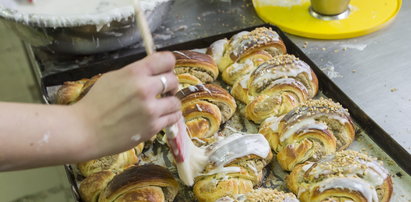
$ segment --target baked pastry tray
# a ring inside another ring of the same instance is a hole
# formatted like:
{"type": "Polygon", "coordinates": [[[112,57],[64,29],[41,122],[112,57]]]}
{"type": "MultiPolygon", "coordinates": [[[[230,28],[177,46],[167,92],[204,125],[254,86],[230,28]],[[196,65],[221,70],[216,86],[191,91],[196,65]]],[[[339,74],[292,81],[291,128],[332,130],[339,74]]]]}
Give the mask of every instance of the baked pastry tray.
{"type": "MultiPolygon", "coordinates": [[[[287,48],[287,52],[294,55],[307,63],[313,70],[317,76],[319,81],[319,94],[315,97],[326,97],[338,102],[348,110],[356,126],[356,138],[352,145],[348,148],[354,150],[374,156],[383,161],[385,166],[389,171],[393,178],[393,193],[391,201],[410,201],[411,197],[411,159],[411,155],[402,147],[378,125],[362,110],[334,83],[327,77],[313,61],[309,58],[276,26],[266,24],[258,26],[270,27],[279,34],[287,48]]],[[[42,92],[45,103],[49,104],[53,103],[55,93],[60,86],[66,81],[72,81],[87,78],[119,68],[145,56],[144,52],[132,54],[119,58],[102,61],[94,64],[88,65],[84,68],[71,70],[50,75],[42,78],[42,92]]],[[[200,51],[219,39],[228,38],[241,31],[250,31],[257,27],[250,27],[244,29],[177,44],[159,49],[162,50],[183,50],[196,49],[200,51]]],[[[287,173],[281,169],[274,159],[269,167],[266,178],[262,185],[263,187],[276,188],[281,190],[285,190],[284,179],[287,173]]],[[[76,201],[82,201],[79,195],[78,188],[79,180],[75,166],[71,165],[65,165],[66,172],[76,201]]],[[[172,172],[176,172],[166,155],[156,155],[163,159],[150,160],[150,163],[155,162],[160,162],[169,168],[172,172]]],[[[192,194],[188,193],[180,193],[177,197],[175,201],[193,201],[192,194]]],[[[245,132],[254,133],[257,131],[256,125],[248,123],[245,132]]],[[[191,192],[189,188],[185,187],[182,192],[191,192]]]]}

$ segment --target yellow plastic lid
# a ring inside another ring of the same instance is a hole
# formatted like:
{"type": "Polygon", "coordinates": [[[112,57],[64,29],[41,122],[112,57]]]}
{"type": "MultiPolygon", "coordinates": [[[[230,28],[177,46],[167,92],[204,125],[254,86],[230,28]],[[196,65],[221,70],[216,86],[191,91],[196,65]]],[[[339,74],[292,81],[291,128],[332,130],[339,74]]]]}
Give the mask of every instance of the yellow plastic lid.
{"type": "MultiPolygon", "coordinates": [[[[301,0],[298,4],[291,6],[276,6],[268,0],[253,0],[253,4],[256,11],[260,18],[266,22],[280,27],[284,31],[296,35],[310,38],[325,39],[340,39],[356,37],[368,34],[378,30],[389,24],[399,12],[402,2],[401,0],[351,0],[350,5],[350,13],[347,18],[340,20],[333,20],[327,21],[315,18],[309,13],[310,1],[308,0],[301,0]]],[[[286,2],[292,2],[289,0],[282,0],[286,2]]],[[[272,0],[272,2],[277,1],[278,3],[278,0],[272,0]]]]}

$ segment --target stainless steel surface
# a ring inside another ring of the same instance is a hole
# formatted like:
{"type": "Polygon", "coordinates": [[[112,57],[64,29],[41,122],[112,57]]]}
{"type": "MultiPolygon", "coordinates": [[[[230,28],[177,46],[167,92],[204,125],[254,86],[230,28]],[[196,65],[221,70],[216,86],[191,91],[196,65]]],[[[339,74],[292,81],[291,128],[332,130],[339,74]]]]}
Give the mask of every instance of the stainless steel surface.
{"type": "Polygon", "coordinates": [[[341,20],[347,18],[349,15],[351,10],[348,7],[346,10],[339,14],[335,15],[325,15],[315,12],[311,6],[309,9],[309,13],[312,14],[310,15],[318,19],[329,21],[332,20],[341,20]]]}
{"type": "MultiPolygon", "coordinates": [[[[312,40],[294,36],[289,36],[304,52],[330,76],[335,83],[400,144],[409,152],[411,152],[411,81],[411,50],[410,46],[411,36],[411,1],[403,1],[403,6],[396,19],[388,27],[369,35],[357,38],[345,40],[312,40]]],[[[161,46],[168,45],[216,34],[263,23],[255,14],[250,1],[238,0],[227,3],[219,1],[189,0],[191,1],[177,0],[170,10],[169,17],[165,20],[161,29],[157,31],[154,37],[159,39],[155,42],[161,46]],[[163,37],[167,40],[159,40],[163,37]]]]}
{"type": "Polygon", "coordinates": [[[348,7],[350,0],[311,0],[311,6],[312,10],[319,14],[324,15],[330,15],[328,16],[338,15],[348,10],[348,7]]]}
{"type": "MultiPolygon", "coordinates": [[[[21,22],[14,21],[0,15],[0,20],[18,35],[23,40],[37,47],[45,47],[50,50],[61,53],[76,54],[93,54],[116,50],[120,48],[132,45],[141,40],[140,35],[135,25],[134,16],[130,16],[119,21],[112,21],[108,24],[100,25],[87,25],[63,27],[46,27],[35,24],[28,25],[21,22]]],[[[146,11],[147,19],[151,30],[157,29],[170,7],[172,1],[168,1],[161,4],[154,9],[146,11]]]]}

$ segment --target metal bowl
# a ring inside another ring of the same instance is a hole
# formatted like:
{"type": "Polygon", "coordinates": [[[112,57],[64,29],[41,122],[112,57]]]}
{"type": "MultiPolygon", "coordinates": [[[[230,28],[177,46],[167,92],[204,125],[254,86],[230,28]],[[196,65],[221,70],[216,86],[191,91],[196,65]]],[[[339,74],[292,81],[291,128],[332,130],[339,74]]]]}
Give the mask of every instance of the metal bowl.
{"type": "MultiPolygon", "coordinates": [[[[141,40],[135,21],[134,15],[132,14],[126,17],[119,19],[115,19],[109,22],[102,24],[94,24],[74,25],[64,24],[60,26],[51,26],[47,24],[47,18],[35,16],[30,16],[29,20],[20,18],[16,18],[16,11],[4,7],[0,5],[0,19],[5,25],[16,33],[23,41],[27,42],[36,47],[43,47],[55,52],[67,54],[80,54],[82,55],[99,53],[116,50],[136,43],[141,40]]],[[[171,6],[172,0],[160,2],[154,9],[145,11],[146,16],[151,30],[154,31],[161,23],[163,18],[171,6]]]]}

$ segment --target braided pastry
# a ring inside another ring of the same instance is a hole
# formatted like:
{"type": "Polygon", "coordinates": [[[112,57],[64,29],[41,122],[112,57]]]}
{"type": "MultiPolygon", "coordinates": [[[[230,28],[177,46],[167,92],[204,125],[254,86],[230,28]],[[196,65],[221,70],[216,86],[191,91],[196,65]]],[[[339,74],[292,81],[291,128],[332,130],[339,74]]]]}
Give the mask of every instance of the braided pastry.
{"type": "Polygon", "coordinates": [[[290,193],[286,193],[275,189],[261,188],[257,188],[259,189],[254,189],[254,190],[245,194],[241,194],[234,197],[224,197],[217,200],[216,202],[297,202],[299,201],[294,194],[290,193]]]}
{"type": "Polygon", "coordinates": [[[215,80],[218,76],[219,71],[217,66],[212,58],[208,55],[193,51],[185,50],[181,51],[173,51],[174,55],[176,58],[176,62],[174,70],[179,80],[180,85],[180,89],[193,85],[209,83],[215,80]]]}
{"type": "Polygon", "coordinates": [[[318,90],[318,81],[316,75],[306,63],[292,55],[280,55],[262,64],[250,74],[243,77],[234,84],[232,91],[233,96],[238,99],[247,104],[245,112],[245,116],[249,119],[257,123],[260,123],[267,118],[271,116],[281,116],[308,99],[314,97],[318,90]]]}
{"type": "Polygon", "coordinates": [[[295,168],[287,178],[287,185],[291,191],[297,194],[300,200],[309,202],[314,201],[346,201],[389,202],[392,192],[392,180],[387,171],[377,159],[355,151],[340,151],[333,155],[325,158],[317,163],[309,162],[296,166],[295,168]]]}
{"type": "Polygon", "coordinates": [[[234,113],[236,109],[236,104],[234,98],[224,89],[216,85],[210,84],[202,85],[191,86],[182,90],[177,93],[177,97],[179,97],[182,103],[182,112],[187,126],[188,134],[193,138],[208,142],[211,142],[214,135],[218,130],[221,124],[227,121],[234,113]]]}
{"type": "Polygon", "coordinates": [[[246,31],[241,32],[231,37],[229,41],[225,39],[214,42],[207,50],[207,54],[212,55],[217,63],[219,69],[223,72],[228,66],[257,51],[265,51],[273,56],[286,53],[286,48],[284,44],[277,33],[270,28],[260,27],[250,32],[246,31]]]}
{"type": "Polygon", "coordinates": [[[261,126],[259,132],[265,135],[272,148],[277,154],[277,159],[282,168],[290,171],[298,164],[302,163],[308,160],[315,161],[319,160],[322,156],[335,153],[348,147],[354,139],[355,133],[353,124],[348,112],[340,104],[336,103],[329,99],[320,98],[319,100],[310,100],[290,112],[284,116],[279,118],[274,117],[266,120],[261,126]]]}
{"type": "Polygon", "coordinates": [[[100,195],[99,202],[126,202],[130,201],[149,202],[172,202],[177,194],[179,187],[178,183],[167,169],[156,165],[145,165],[141,166],[135,166],[131,167],[120,174],[115,176],[100,195]]]}
{"type": "Polygon", "coordinates": [[[57,91],[56,98],[56,103],[58,104],[67,105],[72,104],[80,100],[84,95],[88,93],[88,92],[94,84],[101,76],[102,75],[97,75],[89,79],[83,79],[76,81],[72,81],[64,82],[63,86],[57,91]]]}
{"type": "Polygon", "coordinates": [[[199,201],[208,201],[213,202],[218,199],[225,196],[230,196],[232,197],[238,194],[243,194],[252,191],[253,187],[260,184],[263,176],[262,172],[264,167],[272,160],[272,154],[268,143],[261,134],[250,134],[248,135],[234,134],[210,146],[208,149],[218,148],[222,145],[227,145],[231,148],[226,149],[220,154],[210,158],[210,162],[214,162],[206,166],[203,173],[206,173],[200,176],[195,179],[195,183],[193,189],[194,194],[199,201]],[[228,152],[237,155],[231,159],[225,159],[228,152]]]}
{"type": "Polygon", "coordinates": [[[86,177],[98,172],[108,170],[113,172],[118,173],[131,166],[137,163],[139,159],[137,155],[141,153],[143,146],[144,148],[144,143],[140,143],[137,147],[127,151],[118,154],[102,157],[98,159],[80,163],[77,166],[81,174],[86,177]]]}

